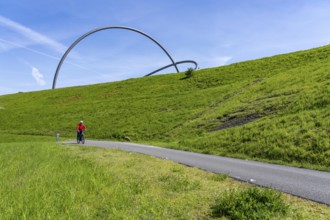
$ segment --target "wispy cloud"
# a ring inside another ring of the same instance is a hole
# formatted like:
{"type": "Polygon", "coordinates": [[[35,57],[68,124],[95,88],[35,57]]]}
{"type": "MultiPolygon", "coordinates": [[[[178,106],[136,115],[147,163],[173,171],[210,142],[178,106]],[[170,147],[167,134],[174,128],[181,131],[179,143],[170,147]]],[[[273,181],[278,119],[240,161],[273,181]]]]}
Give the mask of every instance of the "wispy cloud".
{"type": "Polygon", "coordinates": [[[229,56],[218,56],[220,57],[215,57],[213,60],[213,61],[216,67],[217,66],[222,66],[227,64],[228,62],[229,61],[233,58],[229,56]]]}
{"type": "Polygon", "coordinates": [[[6,51],[12,48],[12,46],[8,44],[9,43],[5,41],[0,38],[0,52],[5,51],[6,51]]]}
{"type": "Polygon", "coordinates": [[[34,67],[32,67],[32,75],[33,77],[36,81],[38,85],[42,86],[46,85],[46,81],[44,80],[44,76],[40,73],[39,69],[38,69],[34,67]]]}
{"type": "Polygon", "coordinates": [[[227,55],[219,56],[215,56],[205,55],[203,56],[199,56],[197,61],[200,67],[202,68],[206,68],[222,66],[227,65],[229,64],[233,57],[231,56],[225,56],[227,55]]]}
{"type": "Polygon", "coordinates": [[[5,40],[0,38],[0,52],[2,47],[3,50],[5,50],[13,48],[21,48],[37,54],[50,58],[57,60],[61,60],[59,59],[61,58],[53,56],[42,52],[34,49],[32,49],[21,44],[10,41],[5,40]],[[2,45],[4,46],[1,46],[2,45]]]}
{"type": "MultiPolygon", "coordinates": [[[[46,46],[58,53],[63,54],[67,50],[67,46],[64,45],[46,36],[31,29],[8,18],[4,17],[0,15],[0,26],[3,26],[18,33],[29,41],[28,45],[33,44],[41,45],[46,46]]],[[[49,54],[28,47],[26,43],[24,44],[20,43],[22,42],[11,41],[0,38],[0,51],[4,51],[9,50],[15,48],[21,48],[40,55],[56,60],[60,60],[60,57],[53,56],[49,54]]],[[[88,71],[94,73],[99,73],[83,65],[68,61],[64,62],[66,63],[88,71]]]]}
{"type": "MultiPolygon", "coordinates": [[[[11,46],[7,46],[10,45],[12,46],[10,47],[21,48],[27,50],[36,54],[42,55],[42,56],[50,58],[56,60],[60,61],[60,57],[56,57],[40,51],[33,49],[30,48],[25,46],[24,45],[9,41],[5,40],[0,38],[0,48],[0,52],[1,50],[2,45],[7,45],[2,47],[9,47],[11,46]],[[1,42],[3,42],[6,44],[2,44],[1,42]]],[[[86,70],[92,73],[98,73],[98,72],[86,67],[82,65],[77,64],[69,61],[66,61],[64,62],[73,66],[75,66],[81,69],[86,70]]]]}
{"type": "Polygon", "coordinates": [[[26,38],[30,41],[36,44],[41,44],[49,47],[53,50],[57,52],[63,53],[66,49],[67,47],[64,45],[48,37],[29,28],[12,20],[2,16],[0,16],[0,25],[4,26],[18,33],[26,38]]]}

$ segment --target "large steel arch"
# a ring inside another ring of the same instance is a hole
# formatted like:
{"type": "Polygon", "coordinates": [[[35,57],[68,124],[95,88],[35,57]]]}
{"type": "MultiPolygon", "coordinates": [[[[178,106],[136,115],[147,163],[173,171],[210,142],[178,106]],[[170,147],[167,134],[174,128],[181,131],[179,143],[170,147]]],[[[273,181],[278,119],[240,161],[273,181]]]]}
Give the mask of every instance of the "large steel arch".
{"type": "Polygon", "coordinates": [[[80,37],[74,42],[72,44],[67,50],[62,57],[58,65],[54,76],[52,89],[55,89],[56,85],[57,78],[62,65],[65,59],[72,49],[82,40],[92,34],[103,30],[112,29],[123,29],[135,32],[140,34],[148,38],[158,45],[166,54],[168,56],[172,63],[170,66],[174,66],[177,72],[179,72],[178,68],[172,57],[170,55],[165,49],[162,45],[153,38],[145,33],[136,29],[130,28],[131,27],[119,26],[108,26],[106,27],[98,28],[90,31],[86,33],[80,37]]]}

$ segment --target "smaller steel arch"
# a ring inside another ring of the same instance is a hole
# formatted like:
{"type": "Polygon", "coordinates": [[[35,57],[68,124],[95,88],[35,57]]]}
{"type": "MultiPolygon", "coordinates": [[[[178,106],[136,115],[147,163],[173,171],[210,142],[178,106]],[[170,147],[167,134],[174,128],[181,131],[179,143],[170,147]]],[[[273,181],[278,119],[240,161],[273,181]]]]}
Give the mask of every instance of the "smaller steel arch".
{"type": "MultiPolygon", "coordinates": [[[[175,66],[176,65],[186,63],[192,63],[195,65],[195,69],[194,67],[195,71],[198,67],[198,66],[197,62],[196,62],[192,60],[185,60],[183,61],[175,62],[175,66]]],[[[160,71],[173,66],[174,64],[170,64],[166,66],[165,66],[150,73],[146,75],[145,76],[145,77],[150,76],[160,71]]]]}

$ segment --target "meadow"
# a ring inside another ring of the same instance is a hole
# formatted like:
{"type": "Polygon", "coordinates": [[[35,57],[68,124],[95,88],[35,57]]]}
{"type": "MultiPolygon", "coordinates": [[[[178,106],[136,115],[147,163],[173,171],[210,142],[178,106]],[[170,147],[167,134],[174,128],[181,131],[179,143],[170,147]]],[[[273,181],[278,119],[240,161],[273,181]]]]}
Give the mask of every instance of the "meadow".
{"type": "Polygon", "coordinates": [[[301,167],[330,171],[330,45],[319,48],[223,66],[195,71],[191,77],[185,77],[185,73],[152,76],[102,84],[16,94],[0,96],[0,115],[1,127],[9,134],[22,135],[55,136],[55,133],[60,133],[61,137],[74,137],[76,124],[82,119],[86,122],[88,129],[86,136],[91,139],[117,140],[151,144],[190,151],[263,161],[301,167]]]}
{"type": "Polygon", "coordinates": [[[7,219],[220,219],[326,219],[330,214],[330,207],[267,189],[257,188],[245,183],[235,181],[223,174],[215,174],[145,155],[136,154],[117,150],[59,144],[54,142],[53,138],[0,133],[0,199],[0,219],[7,219]]]}

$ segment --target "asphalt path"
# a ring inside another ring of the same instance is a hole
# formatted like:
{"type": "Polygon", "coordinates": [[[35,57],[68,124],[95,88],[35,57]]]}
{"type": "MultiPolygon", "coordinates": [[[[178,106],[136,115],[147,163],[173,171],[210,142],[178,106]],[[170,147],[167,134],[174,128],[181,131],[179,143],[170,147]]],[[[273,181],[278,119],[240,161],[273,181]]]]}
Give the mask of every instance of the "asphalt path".
{"type": "MultiPolygon", "coordinates": [[[[292,167],[239,159],[229,158],[218,156],[195,153],[146,145],[120,142],[96,141],[86,140],[85,146],[92,146],[96,147],[120,149],[127,151],[150,155],[160,158],[171,160],[188,166],[195,167],[215,173],[224,173],[235,179],[252,183],[261,186],[276,189],[293,195],[329,205],[330,205],[330,172],[326,172],[292,167]]],[[[67,142],[64,144],[75,144],[72,142],[67,142]]]]}

